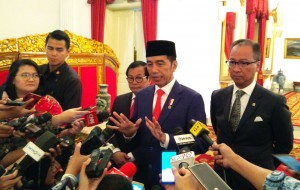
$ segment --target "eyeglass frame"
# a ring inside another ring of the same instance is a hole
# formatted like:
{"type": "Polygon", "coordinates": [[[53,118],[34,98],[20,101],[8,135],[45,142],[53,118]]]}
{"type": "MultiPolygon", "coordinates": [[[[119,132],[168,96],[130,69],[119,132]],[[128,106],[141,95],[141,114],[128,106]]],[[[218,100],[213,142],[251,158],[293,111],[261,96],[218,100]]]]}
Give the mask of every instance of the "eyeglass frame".
{"type": "Polygon", "coordinates": [[[127,77],[126,79],[129,83],[133,83],[135,81],[138,83],[140,83],[144,80],[142,79],[149,77],[147,76],[139,77],[138,75],[137,77],[133,78],[135,77],[127,77]],[[140,81],[138,80],[136,79],[140,79],[140,81]]]}
{"type": "Polygon", "coordinates": [[[16,76],[19,76],[24,79],[27,80],[31,79],[30,78],[34,79],[38,79],[36,78],[40,79],[41,75],[37,73],[35,73],[31,74],[26,72],[18,75],[14,75],[16,76]]]}
{"type": "Polygon", "coordinates": [[[236,65],[238,65],[239,68],[244,68],[249,65],[255,63],[259,61],[260,60],[255,60],[251,62],[245,61],[237,61],[239,62],[231,60],[226,60],[225,62],[228,66],[229,68],[233,68],[233,64],[236,65]],[[231,64],[230,63],[230,62],[235,62],[231,64]]]}

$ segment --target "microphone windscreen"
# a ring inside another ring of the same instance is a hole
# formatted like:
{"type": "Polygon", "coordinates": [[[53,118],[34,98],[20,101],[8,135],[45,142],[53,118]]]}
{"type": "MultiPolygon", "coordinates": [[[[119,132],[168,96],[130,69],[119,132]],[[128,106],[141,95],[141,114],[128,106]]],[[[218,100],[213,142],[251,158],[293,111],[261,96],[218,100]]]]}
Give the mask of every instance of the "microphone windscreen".
{"type": "Polygon", "coordinates": [[[36,124],[39,125],[48,121],[52,119],[52,115],[48,112],[38,117],[37,118],[36,124]]]}
{"type": "Polygon", "coordinates": [[[131,162],[129,162],[125,163],[121,168],[118,169],[130,178],[134,176],[136,172],[136,168],[135,164],[131,162]]]}
{"type": "Polygon", "coordinates": [[[110,115],[109,112],[105,111],[97,113],[97,117],[99,122],[103,122],[108,119],[110,115]]]}
{"type": "Polygon", "coordinates": [[[173,135],[183,135],[184,133],[181,127],[175,127],[173,131],[173,135]]]}

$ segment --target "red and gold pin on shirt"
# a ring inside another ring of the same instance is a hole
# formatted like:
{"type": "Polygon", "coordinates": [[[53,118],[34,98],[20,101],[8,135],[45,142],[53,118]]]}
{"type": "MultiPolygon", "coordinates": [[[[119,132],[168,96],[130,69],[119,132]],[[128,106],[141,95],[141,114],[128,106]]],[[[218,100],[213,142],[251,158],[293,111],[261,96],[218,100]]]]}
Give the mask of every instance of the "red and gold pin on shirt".
{"type": "Polygon", "coordinates": [[[168,105],[168,109],[171,109],[173,104],[174,100],[175,99],[171,98],[168,105]]]}

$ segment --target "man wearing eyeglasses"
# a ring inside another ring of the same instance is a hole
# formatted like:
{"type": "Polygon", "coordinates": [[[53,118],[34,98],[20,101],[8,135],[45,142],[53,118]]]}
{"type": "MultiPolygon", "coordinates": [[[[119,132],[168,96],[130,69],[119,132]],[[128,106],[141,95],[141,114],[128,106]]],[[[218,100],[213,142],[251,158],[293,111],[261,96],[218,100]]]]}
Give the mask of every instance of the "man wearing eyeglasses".
{"type": "MultiPolygon", "coordinates": [[[[254,81],[256,73],[259,69],[260,61],[260,48],[258,44],[246,39],[241,39],[232,43],[229,60],[227,61],[229,74],[234,84],[223,89],[217,90],[212,93],[211,100],[211,121],[217,137],[217,144],[224,143],[228,145],[240,156],[256,165],[268,169],[273,170],[280,164],[274,160],[272,154],[288,154],[291,150],[293,146],[293,127],[291,121],[291,114],[286,104],[286,100],[283,96],[275,94],[259,85],[254,81]]],[[[235,172],[229,169],[223,169],[215,163],[214,170],[234,189],[241,189],[245,190],[252,189],[256,189],[252,185],[241,176],[235,172]]]]}
{"type": "MultiPolygon", "coordinates": [[[[133,112],[134,106],[134,102],[137,92],[146,87],[150,85],[149,74],[147,68],[146,63],[142,61],[133,61],[128,67],[126,71],[127,80],[129,88],[131,92],[121,95],[117,96],[114,101],[112,108],[112,112],[123,113],[127,118],[131,118],[133,112]]],[[[130,160],[129,152],[130,155],[131,150],[129,142],[125,142],[122,134],[116,131],[116,139],[113,143],[116,148],[112,151],[114,152],[113,157],[114,163],[119,167],[121,166],[130,160]]],[[[108,121],[107,125],[115,125],[112,121],[108,121]]]]}

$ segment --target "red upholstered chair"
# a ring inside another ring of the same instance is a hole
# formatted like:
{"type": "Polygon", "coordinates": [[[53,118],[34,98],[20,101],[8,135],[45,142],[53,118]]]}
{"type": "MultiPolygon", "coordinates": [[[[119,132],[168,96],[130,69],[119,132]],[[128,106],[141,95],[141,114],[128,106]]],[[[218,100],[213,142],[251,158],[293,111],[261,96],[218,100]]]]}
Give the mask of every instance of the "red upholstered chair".
{"type": "MultiPolygon", "coordinates": [[[[99,91],[99,84],[105,83],[109,85],[108,91],[111,95],[111,102],[113,102],[117,93],[117,85],[116,83],[118,74],[119,64],[118,60],[112,49],[108,46],[100,42],[70,33],[69,31],[65,31],[69,36],[71,40],[70,55],[67,62],[78,74],[82,83],[83,88],[82,99],[82,107],[92,106],[96,105],[96,96],[99,91]]],[[[44,50],[44,45],[45,39],[48,33],[44,34],[33,35],[22,37],[17,39],[15,38],[0,40],[0,85],[2,85],[5,80],[8,73],[8,70],[12,62],[17,59],[32,59],[40,65],[47,63],[44,50]]]]}

